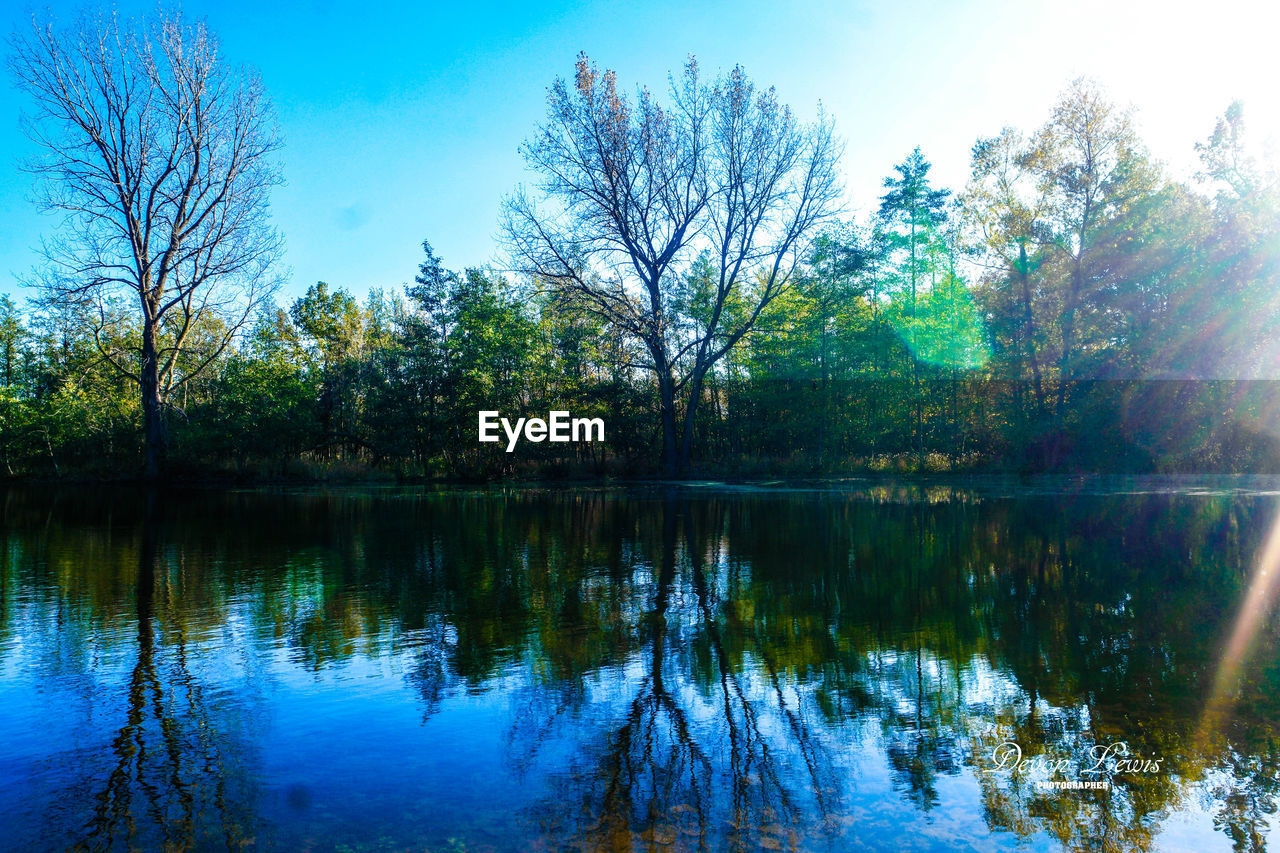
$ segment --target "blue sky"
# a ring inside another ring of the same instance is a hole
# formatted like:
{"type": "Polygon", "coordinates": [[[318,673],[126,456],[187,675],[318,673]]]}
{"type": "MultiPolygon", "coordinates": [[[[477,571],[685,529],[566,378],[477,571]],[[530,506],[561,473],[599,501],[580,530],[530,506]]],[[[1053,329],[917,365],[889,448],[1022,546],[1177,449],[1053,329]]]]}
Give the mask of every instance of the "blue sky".
{"type": "MultiPolygon", "coordinates": [[[[529,177],[516,150],[543,115],[546,87],[558,76],[570,75],[579,50],[618,72],[621,83],[659,88],[691,52],[710,73],[741,62],[757,82],[776,85],[783,99],[809,117],[820,99],[846,140],[847,205],[858,212],[875,206],[880,180],[916,144],[933,160],[938,183],[960,188],[973,140],[1011,124],[1031,129],[1043,121],[1057,92],[1076,74],[1091,74],[1108,87],[1117,102],[1136,104],[1138,124],[1154,153],[1179,174],[1193,169],[1194,148],[1233,97],[1245,99],[1247,120],[1262,135],[1280,132],[1273,38],[1280,17],[1257,2],[1193,3],[1084,0],[1072,4],[975,0],[960,2],[734,2],[384,3],[189,2],[181,5],[184,15],[205,18],[220,39],[226,59],[256,66],[275,105],[286,146],[281,155],[287,184],[273,196],[274,218],[286,237],[290,278],[280,298],[286,302],[320,279],[363,296],[370,287],[395,288],[412,279],[425,237],[452,268],[501,262],[494,242],[500,198],[529,177]]],[[[18,167],[32,151],[18,124],[23,101],[7,76],[0,94],[0,291],[25,296],[14,278],[32,268],[39,237],[57,225],[32,207],[30,177],[18,167]]],[[[0,15],[5,31],[29,26],[30,15],[47,7],[10,3],[0,15]]],[[[153,13],[154,2],[120,2],[124,13],[153,13]]],[[[83,4],[52,4],[53,15],[70,18],[83,4]]]]}

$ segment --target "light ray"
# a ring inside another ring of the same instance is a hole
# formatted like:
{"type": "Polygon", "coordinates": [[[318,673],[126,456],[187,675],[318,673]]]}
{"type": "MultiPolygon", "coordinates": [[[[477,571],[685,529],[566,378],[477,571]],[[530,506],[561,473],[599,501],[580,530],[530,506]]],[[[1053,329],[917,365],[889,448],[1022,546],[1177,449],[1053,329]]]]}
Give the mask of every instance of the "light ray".
{"type": "Polygon", "coordinates": [[[1274,607],[1280,588],[1280,505],[1277,511],[1255,564],[1247,589],[1215,671],[1213,685],[1199,726],[1196,741],[1203,748],[1226,721],[1234,707],[1238,693],[1242,668],[1254,646],[1259,631],[1265,619],[1274,607]]]}

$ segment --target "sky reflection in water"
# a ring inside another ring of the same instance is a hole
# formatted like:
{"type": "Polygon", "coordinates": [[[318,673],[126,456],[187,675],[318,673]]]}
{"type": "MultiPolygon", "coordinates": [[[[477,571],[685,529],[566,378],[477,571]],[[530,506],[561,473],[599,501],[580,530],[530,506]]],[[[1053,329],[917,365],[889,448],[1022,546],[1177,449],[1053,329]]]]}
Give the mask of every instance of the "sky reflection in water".
{"type": "Polygon", "coordinates": [[[1261,614],[1233,685],[1214,687],[1224,649],[1278,501],[1249,488],[1143,482],[1096,489],[1044,481],[1032,487],[872,486],[808,489],[684,488],[328,491],[148,494],[126,490],[0,491],[0,845],[15,849],[239,847],[375,850],[840,849],[1264,849],[1280,792],[1280,660],[1275,613],[1261,614]],[[1066,763],[1079,779],[1094,746],[1125,741],[1133,754],[1163,759],[1160,773],[1102,774],[1109,789],[1054,791],[993,764],[993,748],[1012,739],[1028,755],[1066,763]],[[1205,726],[1205,705],[1225,688],[1235,703],[1205,726]]]}

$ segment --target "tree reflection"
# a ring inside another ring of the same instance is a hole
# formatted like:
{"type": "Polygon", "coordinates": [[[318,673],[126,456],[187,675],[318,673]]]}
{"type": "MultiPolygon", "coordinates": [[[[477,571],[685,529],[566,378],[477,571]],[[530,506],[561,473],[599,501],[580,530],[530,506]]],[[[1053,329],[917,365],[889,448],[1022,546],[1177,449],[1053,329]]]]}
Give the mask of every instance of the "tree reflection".
{"type": "Polygon", "coordinates": [[[1227,760],[1227,772],[1222,780],[1213,790],[1213,796],[1218,805],[1214,818],[1214,826],[1230,838],[1233,850],[1239,853],[1253,853],[1266,850],[1266,835],[1277,812],[1277,799],[1280,794],[1280,745],[1273,740],[1261,755],[1246,755],[1233,750],[1227,760]]]}
{"type": "MultiPolygon", "coordinates": [[[[745,648],[738,615],[717,588],[735,584],[728,555],[722,552],[723,507],[696,507],[668,495],[650,516],[658,530],[639,533],[635,572],[652,572],[648,607],[635,607],[634,618],[642,641],[623,665],[626,673],[601,708],[578,709],[572,725],[590,731],[558,777],[554,795],[532,811],[532,817],[550,836],[566,838],[582,849],[618,850],[673,846],[679,849],[766,849],[797,845],[797,827],[807,822],[810,808],[824,816],[835,783],[829,758],[768,650],[745,648]]],[[[530,763],[529,745],[546,741],[546,715],[521,714],[511,741],[526,746],[516,759],[523,767],[530,763]]]]}
{"type": "Polygon", "coordinates": [[[126,686],[126,720],[110,743],[116,762],[97,794],[85,842],[92,848],[110,848],[118,841],[130,848],[181,850],[214,845],[233,851],[254,844],[256,822],[251,810],[251,793],[243,787],[243,768],[236,766],[244,746],[229,739],[222,709],[211,708],[206,690],[191,670],[182,609],[156,605],[157,589],[173,593],[160,545],[163,535],[156,505],[161,496],[149,490],[141,532],[135,593],[138,654],[126,686]],[[156,627],[166,636],[163,645],[157,641],[156,627]]]}
{"type": "Polygon", "coordinates": [[[116,533],[102,531],[91,499],[6,499],[4,522],[11,533],[0,575],[0,630],[46,652],[48,665],[96,673],[92,642],[128,641],[132,649],[116,728],[95,766],[84,844],[235,846],[260,835],[260,783],[250,770],[257,743],[245,695],[226,702],[212,685],[202,638],[237,636],[251,659],[279,647],[290,665],[319,675],[358,660],[394,660],[428,724],[463,695],[496,691],[510,697],[505,766],[546,796],[521,812],[542,838],[586,849],[795,849],[890,840],[903,814],[979,813],[991,831],[1074,850],[1155,849],[1170,814],[1202,801],[1223,841],[1240,850],[1262,850],[1276,812],[1280,767],[1280,660],[1269,659],[1280,633],[1274,618],[1260,628],[1259,653],[1244,665],[1235,712],[1209,740],[1196,737],[1220,650],[1274,505],[1242,497],[1093,496],[997,499],[953,489],[876,488],[860,493],[695,493],[690,489],[190,496],[161,512],[117,506],[116,533]],[[1059,791],[993,765],[993,749],[1005,740],[1081,774],[1095,745],[1124,741],[1134,753],[1163,759],[1161,773],[1110,773],[1107,791],[1059,791]],[[883,801],[895,818],[858,811],[858,789],[883,801]],[[975,779],[976,801],[959,801],[947,778],[975,779]],[[883,777],[896,793],[872,794],[883,777]]]}
{"type": "MultiPolygon", "coordinates": [[[[46,528],[43,553],[24,567],[47,572],[62,583],[80,587],[90,573],[98,575],[85,605],[59,606],[61,618],[51,628],[80,635],[84,626],[62,624],[67,616],[97,622],[92,613],[109,613],[112,626],[87,645],[100,647],[90,658],[66,659],[67,646],[45,659],[53,679],[76,667],[92,668],[92,659],[104,654],[111,658],[133,657],[131,667],[120,669],[122,694],[114,695],[109,685],[113,675],[111,668],[75,683],[86,692],[78,700],[93,710],[91,718],[122,720],[100,750],[66,767],[67,787],[40,843],[63,849],[240,849],[254,843],[259,825],[253,811],[254,796],[246,771],[253,749],[236,733],[238,713],[210,696],[210,691],[192,665],[188,634],[207,628],[198,609],[183,600],[188,584],[209,578],[183,576],[193,569],[167,539],[159,495],[151,491],[140,498],[133,536],[109,529],[99,535],[62,540],[63,530],[46,528]],[[120,606],[124,595],[132,599],[132,612],[120,606]]],[[[83,646],[78,642],[68,648],[79,653],[83,646]]]]}

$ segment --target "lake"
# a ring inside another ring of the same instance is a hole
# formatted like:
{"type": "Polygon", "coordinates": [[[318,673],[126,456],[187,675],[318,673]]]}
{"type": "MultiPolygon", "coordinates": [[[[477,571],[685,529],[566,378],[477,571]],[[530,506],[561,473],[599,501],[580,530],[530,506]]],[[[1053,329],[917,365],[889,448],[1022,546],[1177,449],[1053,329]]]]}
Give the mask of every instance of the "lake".
{"type": "Polygon", "coordinates": [[[0,847],[7,849],[276,849],[366,851],[1009,849],[1261,850],[1272,839],[1280,787],[1280,653],[1274,605],[1280,492],[1265,479],[846,482],[802,486],[666,486],[142,491],[99,487],[0,490],[0,847]]]}

